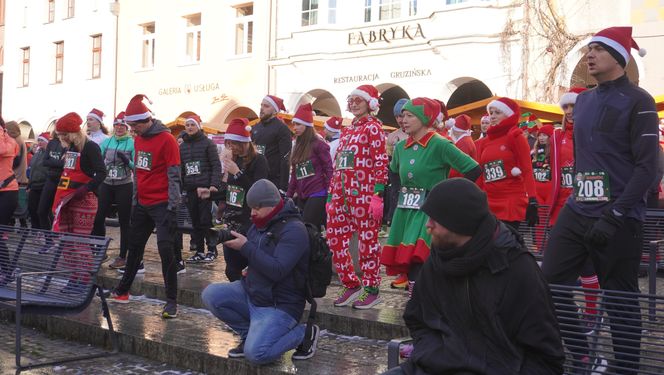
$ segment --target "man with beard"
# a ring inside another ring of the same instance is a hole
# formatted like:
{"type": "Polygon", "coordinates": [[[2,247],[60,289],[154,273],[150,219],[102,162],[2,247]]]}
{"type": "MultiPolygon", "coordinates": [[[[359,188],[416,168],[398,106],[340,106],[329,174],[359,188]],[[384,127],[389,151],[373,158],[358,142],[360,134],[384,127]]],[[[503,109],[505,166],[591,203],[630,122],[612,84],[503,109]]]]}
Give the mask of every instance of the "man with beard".
{"type": "Polygon", "coordinates": [[[429,260],[424,264],[404,313],[404,320],[414,340],[414,346],[410,359],[399,367],[391,369],[387,374],[435,374],[448,373],[499,374],[563,374],[564,353],[552,302],[546,282],[533,257],[526,249],[520,236],[490,213],[486,196],[475,184],[465,178],[453,178],[441,182],[432,189],[421,209],[430,217],[426,225],[432,237],[432,248],[429,260]]]}
{"type": "Polygon", "coordinates": [[[269,166],[268,179],[276,185],[280,190],[285,191],[287,190],[289,178],[289,158],[292,145],[292,133],[286,124],[277,117],[278,111],[286,111],[282,99],[272,95],[268,95],[261,101],[260,114],[260,122],[254,125],[251,133],[252,139],[258,152],[266,157],[269,166]]]}

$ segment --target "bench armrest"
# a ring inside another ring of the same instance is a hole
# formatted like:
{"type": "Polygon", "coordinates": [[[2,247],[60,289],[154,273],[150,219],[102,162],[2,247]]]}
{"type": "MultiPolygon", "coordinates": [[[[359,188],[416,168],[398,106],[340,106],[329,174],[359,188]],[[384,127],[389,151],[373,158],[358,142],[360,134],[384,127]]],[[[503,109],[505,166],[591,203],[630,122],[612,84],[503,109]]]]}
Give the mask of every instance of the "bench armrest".
{"type": "Polygon", "coordinates": [[[16,278],[21,278],[25,276],[45,275],[52,274],[62,274],[86,272],[92,274],[93,274],[93,272],[88,270],[72,269],[68,269],[66,270],[43,271],[31,272],[17,272],[16,274],[16,278]]]}
{"type": "Polygon", "coordinates": [[[400,347],[402,344],[409,343],[413,341],[411,337],[404,337],[400,338],[392,339],[388,344],[388,370],[395,367],[399,366],[400,354],[400,347]]]}

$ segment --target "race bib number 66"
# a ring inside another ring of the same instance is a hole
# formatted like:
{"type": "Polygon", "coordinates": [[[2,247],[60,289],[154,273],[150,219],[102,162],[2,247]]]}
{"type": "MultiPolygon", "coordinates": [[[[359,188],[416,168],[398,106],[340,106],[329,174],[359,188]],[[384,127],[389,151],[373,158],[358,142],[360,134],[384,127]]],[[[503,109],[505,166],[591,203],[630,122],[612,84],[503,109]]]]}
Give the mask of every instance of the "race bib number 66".
{"type": "Polygon", "coordinates": [[[148,152],[143,151],[139,151],[137,156],[137,160],[135,164],[135,167],[139,169],[147,170],[147,171],[151,170],[152,162],[152,154],[148,152]]]}

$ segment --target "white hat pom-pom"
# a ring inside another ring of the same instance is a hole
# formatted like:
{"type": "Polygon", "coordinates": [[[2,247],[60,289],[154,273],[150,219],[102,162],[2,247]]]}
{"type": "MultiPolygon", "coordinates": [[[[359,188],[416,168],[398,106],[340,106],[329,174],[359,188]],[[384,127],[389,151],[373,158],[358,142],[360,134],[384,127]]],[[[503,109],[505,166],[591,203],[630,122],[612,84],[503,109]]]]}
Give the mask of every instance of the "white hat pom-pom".
{"type": "Polygon", "coordinates": [[[446,128],[450,129],[451,128],[456,124],[456,122],[454,118],[451,118],[446,121],[445,120],[445,124],[446,128]]]}
{"type": "Polygon", "coordinates": [[[638,52],[639,56],[643,57],[647,54],[647,50],[644,48],[640,48],[638,52]]]}
{"type": "Polygon", "coordinates": [[[513,167],[511,170],[511,172],[512,176],[516,177],[521,175],[522,173],[521,169],[520,169],[517,167],[513,167]]]}
{"type": "Polygon", "coordinates": [[[252,129],[251,126],[246,126],[245,129],[247,132],[251,132],[252,129]]]}

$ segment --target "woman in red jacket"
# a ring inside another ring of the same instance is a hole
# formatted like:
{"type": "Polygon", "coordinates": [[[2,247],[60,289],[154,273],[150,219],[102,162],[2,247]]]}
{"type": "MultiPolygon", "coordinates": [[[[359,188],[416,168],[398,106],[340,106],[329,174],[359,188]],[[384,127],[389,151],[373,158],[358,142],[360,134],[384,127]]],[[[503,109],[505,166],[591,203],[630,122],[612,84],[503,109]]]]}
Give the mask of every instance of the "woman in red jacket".
{"type": "Polygon", "coordinates": [[[518,126],[520,111],[518,104],[511,99],[503,97],[490,102],[487,107],[491,120],[491,127],[487,130],[487,140],[480,143],[477,151],[478,161],[484,171],[483,180],[481,184],[487,195],[491,211],[501,220],[514,228],[518,228],[519,222],[526,219],[530,227],[538,223],[538,218],[535,182],[532,169],[529,146],[518,126]]]}
{"type": "Polygon", "coordinates": [[[532,164],[536,187],[536,191],[538,204],[543,205],[548,203],[549,197],[551,194],[551,147],[551,138],[555,128],[551,125],[544,125],[538,130],[537,139],[533,147],[532,153],[532,164]]]}

